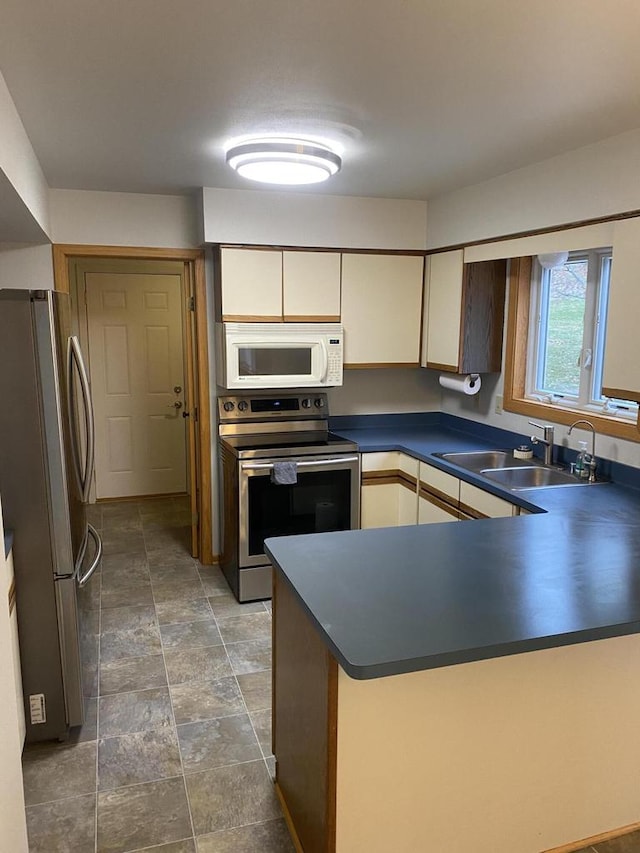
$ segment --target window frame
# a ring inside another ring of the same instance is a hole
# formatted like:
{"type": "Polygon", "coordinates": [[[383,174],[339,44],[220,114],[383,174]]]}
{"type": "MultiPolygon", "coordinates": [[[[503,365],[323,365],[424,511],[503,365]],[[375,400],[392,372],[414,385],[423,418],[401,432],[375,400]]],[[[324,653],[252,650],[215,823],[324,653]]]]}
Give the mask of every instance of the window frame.
{"type": "Polygon", "coordinates": [[[590,410],[569,405],[536,400],[527,396],[527,369],[531,347],[530,335],[532,304],[532,273],[534,256],[510,258],[508,278],[508,301],[504,371],[503,409],[507,411],[555,423],[569,425],[579,418],[586,418],[592,422],[598,433],[640,442],[640,427],[629,415],[607,414],[598,409],[590,410]]]}

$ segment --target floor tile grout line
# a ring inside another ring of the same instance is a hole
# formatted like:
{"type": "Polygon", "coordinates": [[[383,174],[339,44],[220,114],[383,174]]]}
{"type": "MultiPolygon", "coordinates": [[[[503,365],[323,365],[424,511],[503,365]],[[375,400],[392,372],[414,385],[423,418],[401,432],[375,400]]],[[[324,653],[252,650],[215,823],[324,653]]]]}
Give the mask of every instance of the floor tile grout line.
{"type": "MultiPolygon", "coordinates": [[[[160,645],[162,657],[165,669],[165,673],[167,681],[167,689],[171,711],[175,736],[182,775],[183,788],[188,811],[192,835],[195,839],[196,834],[194,820],[186,780],[186,776],[177,728],[175,712],[172,695],[171,695],[169,674],[163,645],[161,641],[160,645]]],[[[156,620],[159,624],[155,598],[153,594],[153,584],[152,586],[152,596],[154,603],[154,607],[156,610],[156,620]]]]}

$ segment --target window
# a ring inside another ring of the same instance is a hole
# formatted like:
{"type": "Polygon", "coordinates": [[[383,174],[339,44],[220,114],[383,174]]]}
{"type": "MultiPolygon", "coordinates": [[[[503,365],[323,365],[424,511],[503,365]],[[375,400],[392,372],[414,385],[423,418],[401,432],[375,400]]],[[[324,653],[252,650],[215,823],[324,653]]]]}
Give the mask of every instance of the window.
{"type": "Polygon", "coordinates": [[[543,269],[536,260],[533,264],[526,394],[531,399],[590,412],[614,413],[622,417],[637,418],[637,403],[605,398],[602,393],[602,379],[609,281],[612,255],[611,249],[595,249],[582,252],[572,252],[564,265],[551,269],[543,269]]]}
{"type": "Polygon", "coordinates": [[[636,428],[638,403],[603,397],[602,388],[608,295],[612,256],[610,247],[571,252],[565,264],[553,269],[543,269],[535,257],[511,258],[509,277],[509,307],[505,364],[504,408],[534,418],[567,425],[581,416],[593,422],[598,432],[640,441],[640,434],[636,428]]]}

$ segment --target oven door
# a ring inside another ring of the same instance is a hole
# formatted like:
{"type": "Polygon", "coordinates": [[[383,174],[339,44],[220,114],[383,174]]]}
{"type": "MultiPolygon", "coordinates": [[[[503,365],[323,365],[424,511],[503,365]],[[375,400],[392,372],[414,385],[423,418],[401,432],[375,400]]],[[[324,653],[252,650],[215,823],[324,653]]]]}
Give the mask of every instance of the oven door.
{"type": "Polygon", "coordinates": [[[275,462],[284,460],[239,461],[239,566],[243,568],[268,564],[264,549],[264,540],[269,537],[353,529],[359,528],[360,463],[358,454],[315,456],[287,459],[297,463],[297,482],[293,484],[277,484],[272,482],[271,477],[275,462]]]}

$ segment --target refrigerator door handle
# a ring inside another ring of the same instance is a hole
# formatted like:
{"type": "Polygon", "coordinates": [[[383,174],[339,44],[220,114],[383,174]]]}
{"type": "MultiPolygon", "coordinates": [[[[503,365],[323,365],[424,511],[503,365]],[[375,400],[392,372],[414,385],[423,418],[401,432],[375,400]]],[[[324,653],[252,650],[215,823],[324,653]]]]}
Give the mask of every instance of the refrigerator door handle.
{"type": "Polygon", "coordinates": [[[70,426],[71,442],[71,453],[73,464],[73,470],[77,487],[80,495],[84,495],[84,485],[80,460],[80,444],[75,411],[75,390],[74,375],[75,357],[73,343],[73,338],[69,336],[67,344],[67,399],[68,421],[70,426]]]}
{"type": "Polygon", "coordinates": [[[89,567],[83,575],[78,574],[77,581],[79,587],[83,587],[90,579],[99,565],[102,554],[102,541],[98,533],[92,525],[88,523],[87,527],[89,535],[94,541],[96,548],[96,553],[93,561],[89,567]]]}
{"type": "MultiPolygon", "coordinates": [[[[77,369],[82,394],[86,429],[86,457],[83,472],[80,468],[79,462],[81,490],[83,502],[88,504],[94,468],[95,450],[95,428],[89,381],[80,346],[77,336],[70,336],[70,344],[72,357],[77,369]]],[[[79,458],[79,450],[77,446],[73,456],[79,458]]]]}

